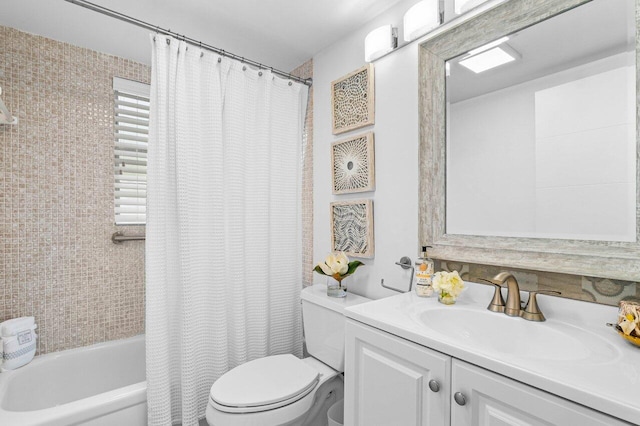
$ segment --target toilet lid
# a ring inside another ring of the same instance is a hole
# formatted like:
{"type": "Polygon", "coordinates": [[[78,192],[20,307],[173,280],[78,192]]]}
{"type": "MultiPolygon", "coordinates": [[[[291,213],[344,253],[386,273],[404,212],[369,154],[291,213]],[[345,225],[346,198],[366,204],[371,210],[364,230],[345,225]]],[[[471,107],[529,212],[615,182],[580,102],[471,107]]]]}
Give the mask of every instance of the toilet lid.
{"type": "Polygon", "coordinates": [[[229,407],[256,407],[268,405],[292,399],[299,395],[308,393],[316,384],[318,380],[319,372],[298,358],[290,354],[283,354],[257,359],[241,365],[231,370],[218,379],[212,386],[210,394],[212,400],[221,405],[229,407]]]}

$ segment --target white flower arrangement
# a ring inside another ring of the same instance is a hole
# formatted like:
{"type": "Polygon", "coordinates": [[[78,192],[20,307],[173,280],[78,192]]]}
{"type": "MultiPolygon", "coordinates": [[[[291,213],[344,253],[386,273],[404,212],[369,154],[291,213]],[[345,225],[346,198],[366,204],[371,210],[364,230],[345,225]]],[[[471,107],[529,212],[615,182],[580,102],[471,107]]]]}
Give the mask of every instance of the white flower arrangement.
{"type": "Polygon", "coordinates": [[[322,275],[330,276],[340,283],[345,278],[355,272],[358,267],[364,265],[362,262],[356,260],[350,262],[348,257],[342,252],[335,254],[329,254],[326,258],[324,262],[320,262],[315,266],[314,271],[322,275]]]}
{"type": "Polygon", "coordinates": [[[441,298],[448,297],[455,299],[461,294],[465,287],[464,282],[457,271],[448,272],[442,271],[434,274],[432,285],[434,290],[440,293],[441,298]]]}

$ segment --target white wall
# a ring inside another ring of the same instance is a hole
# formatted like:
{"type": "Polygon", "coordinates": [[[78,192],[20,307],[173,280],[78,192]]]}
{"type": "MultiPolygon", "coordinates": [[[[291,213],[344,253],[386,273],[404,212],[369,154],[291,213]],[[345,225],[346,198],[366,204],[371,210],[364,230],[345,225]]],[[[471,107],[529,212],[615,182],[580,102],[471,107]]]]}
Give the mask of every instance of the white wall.
{"type": "MultiPolygon", "coordinates": [[[[635,63],[633,55],[619,55],[624,66],[550,87],[535,94],[536,114],[536,194],[536,234],[553,238],[573,238],[610,241],[635,241],[636,236],[635,135],[635,63]]],[[[616,58],[612,57],[598,62],[614,62],[616,58]]]]}
{"type": "MultiPolygon", "coordinates": [[[[406,291],[410,275],[395,264],[403,256],[409,256],[414,262],[418,256],[421,243],[418,239],[418,146],[419,142],[418,93],[418,46],[422,41],[507,0],[490,0],[453,22],[453,0],[445,0],[446,21],[451,21],[419,39],[375,61],[375,125],[335,136],[331,133],[330,82],[364,65],[364,40],[368,32],[384,24],[391,24],[398,28],[399,44],[403,36],[402,19],[405,12],[418,0],[405,0],[398,3],[361,28],[314,56],[314,260],[321,261],[330,251],[329,203],[333,201],[367,198],[374,199],[375,259],[362,259],[365,265],[345,281],[349,291],[376,299],[397,293],[379,286],[382,278],[386,284],[406,291]],[[331,191],[330,158],[330,142],[366,132],[373,131],[375,135],[376,188],[374,192],[334,196],[331,191]]],[[[315,283],[326,283],[325,277],[315,274],[315,283]]]]}
{"type": "MultiPolygon", "coordinates": [[[[394,264],[403,256],[409,256],[414,262],[418,254],[418,124],[418,43],[413,43],[375,62],[375,125],[334,136],[332,132],[330,100],[330,82],[364,65],[364,38],[371,29],[386,23],[401,24],[403,14],[417,0],[402,1],[366,26],[314,56],[314,258],[316,262],[324,258],[330,249],[329,203],[333,201],[366,198],[374,199],[375,259],[362,259],[365,265],[345,281],[349,291],[374,298],[384,297],[395,293],[380,287],[380,280],[384,278],[385,284],[407,290],[409,274],[394,264]],[[375,158],[376,190],[372,192],[334,196],[331,190],[330,159],[330,143],[362,132],[373,131],[375,140],[375,158]]],[[[315,283],[325,283],[325,278],[315,273],[315,283]]]]}
{"type": "MultiPolygon", "coordinates": [[[[375,62],[375,125],[336,136],[331,134],[330,82],[364,65],[364,39],[367,33],[378,26],[389,23],[399,28],[398,33],[402,39],[402,15],[418,0],[406,0],[400,2],[366,25],[314,56],[314,261],[320,261],[330,250],[329,202],[370,197],[374,202],[375,242],[375,259],[362,259],[366,265],[346,281],[350,291],[373,298],[396,294],[379,286],[382,278],[387,284],[406,290],[409,275],[394,264],[405,254],[415,261],[421,243],[418,239],[418,124],[418,47],[421,42],[434,35],[504,1],[492,0],[453,22],[375,62]],[[330,143],[365,131],[375,131],[376,187],[375,192],[334,196],[331,192],[330,159],[330,143]]],[[[315,274],[315,283],[325,283],[325,278],[315,274]]],[[[446,0],[446,9],[451,10],[451,0],[446,0]]]]}
{"type": "Polygon", "coordinates": [[[618,54],[520,84],[452,104],[448,115],[451,127],[447,152],[447,232],[457,234],[567,238],[615,241],[633,241],[635,237],[635,93],[634,55],[618,54]]]}
{"type": "Polygon", "coordinates": [[[535,229],[535,134],[533,89],[527,84],[510,87],[449,105],[448,124],[446,199],[447,203],[446,230],[450,234],[509,236],[531,234],[535,229]]]}

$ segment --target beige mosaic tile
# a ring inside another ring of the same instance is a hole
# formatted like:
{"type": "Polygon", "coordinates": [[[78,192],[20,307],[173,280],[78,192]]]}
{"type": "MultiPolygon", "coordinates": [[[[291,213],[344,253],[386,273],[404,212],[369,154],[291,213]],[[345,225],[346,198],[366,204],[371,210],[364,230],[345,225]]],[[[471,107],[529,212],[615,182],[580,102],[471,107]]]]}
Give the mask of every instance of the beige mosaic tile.
{"type": "MultiPolygon", "coordinates": [[[[304,143],[303,162],[302,191],[302,217],[303,239],[302,243],[303,251],[302,259],[303,273],[303,284],[306,286],[313,284],[312,269],[314,267],[313,250],[313,85],[309,91],[303,145],[304,143]]],[[[303,78],[313,78],[313,60],[311,59],[292,71],[293,75],[303,78]]]]}
{"type": "MultiPolygon", "coordinates": [[[[51,352],[144,333],[144,242],[136,242],[114,245],[109,238],[117,229],[132,234],[145,232],[143,227],[118,227],[113,224],[113,103],[112,80],[115,76],[149,83],[150,71],[148,66],[9,28],[0,26],[0,41],[5,48],[0,53],[0,87],[4,89],[3,100],[20,121],[18,126],[0,126],[0,320],[33,314],[39,327],[38,353],[51,352]]],[[[309,93],[304,144],[303,203],[303,260],[305,285],[312,283],[313,245],[313,89],[309,93]]],[[[313,62],[309,60],[292,72],[303,78],[313,77],[313,62]]]]}
{"type": "Polygon", "coordinates": [[[15,126],[0,126],[0,320],[33,314],[38,325],[38,353],[51,352],[139,334],[144,331],[144,243],[136,241],[114,246],[109,237],[118,229],[131,234],[145,231],[142,227],[115,227],[113,210],[113,103],[112,80],[115,76],[149,83],[150,69],[145,65],[0,26],[0,85],[3,89],[3,99],[20,123],[15,126]]]}

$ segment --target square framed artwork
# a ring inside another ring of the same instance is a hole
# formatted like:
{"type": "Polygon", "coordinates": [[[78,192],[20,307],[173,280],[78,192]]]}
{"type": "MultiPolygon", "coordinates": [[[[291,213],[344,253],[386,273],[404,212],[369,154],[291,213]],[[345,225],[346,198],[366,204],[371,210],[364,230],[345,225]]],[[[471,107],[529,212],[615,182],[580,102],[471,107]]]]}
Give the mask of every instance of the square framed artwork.
{"type": "Polygon", "coordinates": [[[334,252],[343,252],[349,257],[374,258],[374,236],[373,213],[373,201],[369,199],[357,200],[341,202],[333,202],[330,204],[331,250],[334,252]]]}
{"type": "Polygon", "coordinates": [[[338,134],[369,125],[374,124],[374,68],[372,64],[368,64],[363,67],[356,70],[336,80],[331,83],[331,96],[332,122],[333,134],[338,134]]]}
{"type": "Polygon", "coordinates": [[[331,146],[332,182],[332,190],[333,194],[341,194],[373,191],[375,187],[374,135],[373,131],[340,141],[333,142],[331,146]]]}

